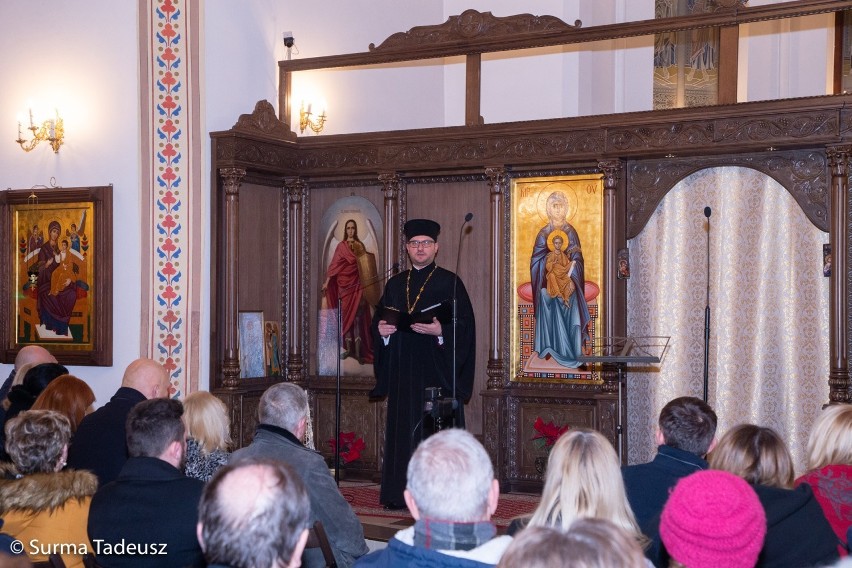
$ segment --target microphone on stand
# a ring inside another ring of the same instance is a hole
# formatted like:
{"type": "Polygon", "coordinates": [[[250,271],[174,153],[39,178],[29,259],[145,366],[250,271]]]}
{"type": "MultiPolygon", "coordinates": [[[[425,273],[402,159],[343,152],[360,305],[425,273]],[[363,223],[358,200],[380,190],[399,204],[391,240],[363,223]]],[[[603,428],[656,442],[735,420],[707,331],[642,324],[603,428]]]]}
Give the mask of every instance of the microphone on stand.
{"type": "Polygon", "coordinates": [[[710,231],[710,217],[712,212],[710,206],[704,207],[704,215],[707,219],[707,236],[706,259],[707,264],[706,271],[706,306],[705,310],[704,347],[703,389],[703,399],[705,403],[708,402],[709,370],[709,350],[710,328],[710,231]]]}
{"type": "Polygon", "coordinates": [[[452,305],[453,309],[452,323],[453,329],[453,343],[452,348],[453,352],[452,361],[452,392],[453,410],[458,406],[456,396],[457,368],[457,322],[458,318],[457,313],[457,290],[458,274],[460,267],[460,258],[462,239],[465,227],[473,218],[473,212],[468,212],[464,218],[464,222],[461,227],[457,251],[457,259],[454,278],[453,287],[452,305]]]}
{"type": "Polygon", "coordinates": [[[440,387],[426,387],[423,411],[423,416],[412,432],[411,437],[412,443],[418,428],[422,426],[421,435],[424,439],[429,435],[433,434],[447,427],[446,424],[449,420],[451,426],[456,426],[456,410],[459,410],[460,404],[456,398],[457,364],[457,286],[460,261],[461,244],[465,226],[473,219],[473,213],[468,212],[461,227],[458,244],[456,264],[453,283],[452,304],[452,327],[453,331],[452,350],[452,398],[448,400],[440,395],[440,387]]]}

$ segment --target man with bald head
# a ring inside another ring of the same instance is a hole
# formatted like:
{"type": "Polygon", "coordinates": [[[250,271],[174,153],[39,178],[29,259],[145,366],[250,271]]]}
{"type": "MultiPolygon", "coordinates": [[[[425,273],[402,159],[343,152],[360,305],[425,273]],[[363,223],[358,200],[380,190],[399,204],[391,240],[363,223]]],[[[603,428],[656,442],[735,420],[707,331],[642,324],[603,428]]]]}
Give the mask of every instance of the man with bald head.
{"type": "Polygon", "coordinates": [[[260,458],[246,458],[230,463],[218,471],[205,488],[200,501],[197,535],[209,566],[249,566],[264,568],[299,566],[308,535],[311,513],[308,495],[300,476],[289,466],[282,461],[260,458]]]}
{"type": "Polygon", "coordinates": [[[69,468],[89,470],[96,474],[101,486],[115,480],[128,458],[125,424],[131,409],[137,404],[147,399],[168,397],[169,381],[168,374],[165,368],[154,360],[142,358],[134,361],[126,368],[121,386],[109,402],[82,420],[69,448],[67,464],[69,468]]]}
{"type": "MultiPolygon", "coordinates": [[[[7,397],[16,373],[22,368],[27,365],[33,366],[44,363],[57,363],[56,358],[44,348],[37,345],[28,345],[20,349],[15,359],[15,364],[8,377],[0,388],[0,401],[4,401],[7,397]]],[[[6,409],[0,404],[0,425],[5,421],[6,409]]]]}

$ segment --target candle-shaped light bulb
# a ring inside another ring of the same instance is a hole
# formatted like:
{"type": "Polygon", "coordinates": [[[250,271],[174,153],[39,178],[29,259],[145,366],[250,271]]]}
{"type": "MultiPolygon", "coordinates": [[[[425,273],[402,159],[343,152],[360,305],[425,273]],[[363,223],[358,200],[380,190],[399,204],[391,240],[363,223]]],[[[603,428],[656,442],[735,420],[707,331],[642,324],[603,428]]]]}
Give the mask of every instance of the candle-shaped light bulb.
{"type": "Polygon", "coordinates": [[[18,139],[21,140],[22,140],[22,128],[20,119],[17,123],[18,127],[18,139]]]}
{"type": "Polygon", "coordinates": [[[55,123],[56,123],[54,119],[52,119],[48,121],[49,125],[49,137],[51,140],[55,139],[55,123]]]}
{"type": "Polygon", "coordinates": [[[31,129],[34,125],[33,115],[32,110],[33,109],[29,108],[29,117],[30,127],[31,129]]]}

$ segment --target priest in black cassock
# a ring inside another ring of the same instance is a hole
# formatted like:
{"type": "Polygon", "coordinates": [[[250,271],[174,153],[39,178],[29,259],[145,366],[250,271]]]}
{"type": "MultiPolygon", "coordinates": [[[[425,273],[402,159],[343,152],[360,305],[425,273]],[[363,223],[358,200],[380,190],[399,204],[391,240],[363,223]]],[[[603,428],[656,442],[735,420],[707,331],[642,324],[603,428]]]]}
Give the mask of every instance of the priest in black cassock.
{"type": "Polygon", "coordinates": [[[370,397],[388,397],[387,421],[380,501],[387,509],[403,509],[408,462],[416,446],[424,437],[424,406],[427,387],[440,387],[442,397],[453,398],[453,345],[456,350],[455,398],[458,402],[454,418],[455,427],[464,427],[463,405],[472,395],[475,361],[475,328],[474,315],[470,300],[462,281],[452,272],[437,266],[435,260],[439,249],[438,240],[440,225],[432,220],[414,219],[404,225],[406,245],[412,268],[394,276],[387,283],[373,321],[376,385],[370,397]],[[398,311],[403,321],[407,315],[414,315],[417,321],[424,322],[421,312],[429,313],[431,308],[443,312],[444,317],[435,317],[430,322],[393,325],[387,320],[393,311],[398,311]],[[455,343],[451,313],[455,286],[457,317],[455,343]]]}

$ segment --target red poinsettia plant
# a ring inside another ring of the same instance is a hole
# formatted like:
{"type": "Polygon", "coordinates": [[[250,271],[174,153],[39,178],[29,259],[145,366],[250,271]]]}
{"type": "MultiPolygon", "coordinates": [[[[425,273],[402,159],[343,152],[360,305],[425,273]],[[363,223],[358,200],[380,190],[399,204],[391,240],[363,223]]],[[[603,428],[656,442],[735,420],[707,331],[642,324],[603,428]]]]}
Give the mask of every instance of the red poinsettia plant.
{"type": "Polygon", "coordinates": [[[549,452],[559,437],[570,429],[570,425],[556,426],[553,421],[546,423],[541,417],[537,417],[534,426],[536,433],[533,437],[532,441],[536,449],[549,452]]]}
{"type": "MultiPolygon", "coordinates": [[[[362,437],[356,437],[355,432],[341,432],[339,437],[340,447],[340,459],[342,466],[360,458],[362,451],[367,447],[362,437]]],[[[332,452],[336,452],[336,444],[334,438],[328,440],[328,444],[330,445],[332,452]]]]}

